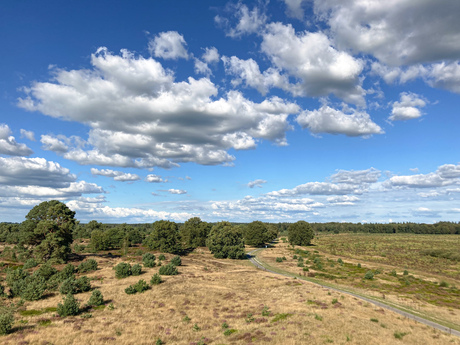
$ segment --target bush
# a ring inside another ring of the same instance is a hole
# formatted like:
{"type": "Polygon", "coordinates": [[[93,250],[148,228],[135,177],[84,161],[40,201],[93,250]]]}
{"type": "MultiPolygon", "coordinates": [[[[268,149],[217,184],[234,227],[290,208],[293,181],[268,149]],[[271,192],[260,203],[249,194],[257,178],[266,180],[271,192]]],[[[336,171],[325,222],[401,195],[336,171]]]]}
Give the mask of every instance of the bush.
{"type": "Polygon", "coordinates": [[[158,259],[161,261],[166,260],[166,258],[164,254],[160,254],[158,259]]]}
{"type": "Polygon", "coordinates": [[[13,297],[20,296],[26,285],[25,280],[29,275],[29,273],[21,268],[14,270],[10,269],[7,271],[6,280],[7,284],[10,289],[10,296],[13,297]]]}
{"type": "Polygon", "coordinates": [[[140,264],[136,264],[132,266],[131,271],[133,276],[139,276],[142,272],[142,266],[140,264]]]}
{"type": "Polygon", "coordinates": [[[130,264],[122,262],[123,263],[120,263],[114,267],[116,273],[116,277],[119,278],[125,278],[131,275],[132,275],[131,266],[130,264]]]}
{"type": "Polygon", "coordinates": [[[78,292],[85,292],[90,291],[91,287],[91,284],[89,279],[87,276],[83,276],[76,280],[76,283],[78,292]]]}
{"type": "Polygon", "coordinates": [[[93,291],[91,296],[87,304],[89,306],[96,306],[103,305],[104,303],[103,296],[99,289],[97,289],[93,291]]]}
{"type": "Polygon", "coordinates": [[[277,257],[276,260],[276,262],[280,263],[281,262],[284,260],[280,257],[277,257]]]}
{"type": "Polygon", "coordinates": [[[170,261],[170,265],[171,264],[175,266],[181,266],[181,258],[180,256],[176,256],[170,261]]]}
{"type": "Polygon", "coordinates": [[[80,304],[70,292],[63,300],[63,304],[59,303],[57,307],[57,313],[62,317],[64,317],[72,315],[77,315],[80,311],[80,304]]]}
{"type": "Polygon", "coordinates": [[[62,282],[62,283],[59,289],[59,292],[64,295],[73,294],[74,294],[78,293],[78,289],[77,282],[74,276],[71,277],[66,279],[62,282]]]}
{"type": "Polygon", "coordinates": [[[78,272],[81,273],[89,272],[90,271],[94,271],[98,269],[97,261],[93,259],[90,259],[86,261],[79,264],[78,268],[78,272]]]}
{"type": "Polygon", "coordinates": [[[147,283],[142,279],[135,283],[137,284],[131,285],[127,288],[125,290],[126,293],[129,294],[141,293],[147,290],[148,290],[149,287],[147,283]]]}
{"type": "Polygon", "coordinates": [[[24,269],[28,269],[38,266],[38,264],[33,258],[29,258],[31,259],[28,259],[25,263],[23,267],[24,269]]]}
{"type": "Polygon", "coordinates": [[[340,257],[337,261],[339,264],[343,265],[344,262],[343,261],[340,257]]]}
{"type": "Polygon", "coordinates": [[[71,264],[67,264],[59,273],[60,276],[62,280],[63,281],[69,278],[74,277],[74,275],[76,272],[76,271],[75,267],[71,264]]]}
{"type": "Polygon", "coordinates": [[[156,259],[156,258],[154,254],[150,253],[146,253],[142,256],[142,260],[145,267],[150,267],[148,268],[155,267],[156,265],[155,261],[156,259]]]}
{"type": "Polygon", "coordinates": [[[52,276],[57,274],[58,272],[55,268],[51,266],[51,264],[47,262],[47,263],[44,264],[40,266],[40,268],[34,273],[37,274],[38,274],[43,277],[46,281],[52,277],[52,276]]]}
{"type": "Polygon", "coordinates": [[[37,275],[33,275],[26,278],[24,287],[20,295],[24,300],[31,301],[38,300],[42,298],[45,292],[46,288],[46,283],[43,277],[37,275]]]}
{"type": "Polygon", "coordinates": [[[153,275],[150,281],[151,284],[154,285],[158,285],[163,282],[162,281],[162,280],[159,274],[157,274],[157,273],[153,275]]]}
{"type": "Polygon", "coordinates": [[[168,265],[161,266],[159,270],[159,274],[162,275],[176,275],[179,273],[176,267],[177,266],[175,266],[171,264],[166,264],[168,265]]]}
{"type": "Polygon", "coordinates": [[[390,276],[398,277],[397,276],[396,270],[392,270],[390,273],[390,276]]]}
{"type": "Polygon", "coordinates": [[[373,272],[369,270],[370,271],[367,271],[364,277],[364,279],[372,280],[374,278],[374,274],[373,272]]]}
{"type": "Polygon", "coordinates": [[[405,275],[405,276],[409,274],[410,273],[406,270],[404,270],[403,275],[405,275]]]}
{"type": "Polygon", "coordinates": [[[13,323],[14,323],[14,318],[13,313],[9,310],[5,309],[1,309],[3,310],[0,310],[0,335],[4,335],[9,333],[11,331],[13,323]]]}

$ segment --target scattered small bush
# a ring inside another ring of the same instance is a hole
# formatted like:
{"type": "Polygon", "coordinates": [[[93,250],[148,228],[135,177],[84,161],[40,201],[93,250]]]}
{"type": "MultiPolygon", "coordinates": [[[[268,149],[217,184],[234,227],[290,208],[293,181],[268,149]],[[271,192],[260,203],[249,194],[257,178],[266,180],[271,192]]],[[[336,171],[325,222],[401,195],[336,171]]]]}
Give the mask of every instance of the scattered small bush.
{"type": "Polygon", "coordinates": [[[153,275],[150,281],[151,285],[158,285],[162,283],[162,280],[159,274],[157,274],[157,273],[153,275]]]}
{"type": "Polygon", "coordinates": [[[131,271],[133,276],[139,276],[142,272],[142,266],[140,264],[136,264],[132,266],[131,271]]]}
{"type": "Polygon", "coordinates": [[[293,259],[295,260],[299,258],[298,257],[297,255],[293,255],[293,259]]]}
{"type": "Polygon", "coordinates": [[[284,260],[280,257],[277,257],[276,260],[276,262],[280,263],[281,262],[284,260]]]}
{"type": "Polygon", "coordinates": [[[162,261],[166,260],[166,258],[164,254],[160,254],[158,258],[161,262],[162,261]]]}
{"type": "Polygon", "coordinates": [[[394,333],[394,337],[397,339],[401,340],[404,336],[408,334],[409,333],[395,331],[394,333]]]}
{"type": "Polygon", "coordinates": [[[439,285],[441,287],[446,287],[446,288],[450,285],[445,281],[441,281],[439,285]]]}
{"type": "Polygon", "coordinates": [[[24,281],[24,286],[20,294],[21,298],[28,301],[33,301],[38,300],[42,298],[45,292],[46,288],[46,283],[43,277],[34,274],[34,275],[27,277],[24,281]]]}
{"type": "Polygon", "coordinates": [[[57,307],[57,313],[62,317],[64,317],[72,315],[77,315],[80,311],[80,305],[73,295],[73,294],[69,293],[63,300],[63,304],[59,303],[57,307]]]}
{"type": "Polygon", "coordinates": [[[62,280],[66,280],[66,279],[74,277],[76,271],[75,267],[71,264],[67,264],[59,273],[60,276],[62,280]]]}
{"type": "Polygon", "coordinates": [[[299,261],[297,264],[297,267],[304,267],[304,263],[299,261]]]}
{"type": "Polygon", "coordinates": [[[309,270],[309,268],[307,267],[303,267],[303,269],[301,269],[305,272],[308,272],[309,270]]]}
{"type": "Polygon", "coordinates": [[[99,289],[95,289],[92,293],[92,294],[89,300],[88,301],[87,305],[92,306],[99,306],[104,304],[103,296],[99,289]]]}
{"type": "Polygon", "coordinates": [[[181,258],[180,256],[176,256],[170,261],[170,265],[171,264],[175,266],[181,266],[181,258]]]}
{"type": "Polygon", "coordinates": [[[403,275],[407,275],[410,273],[406,270],[404,270],[403,275]]]}
{"type": "Polygon", "coordinates": [[[343,261],[340,257],[337,261],[339,264],[343,265],[344,262],[343,261]]]}
{"type": "Polygon", "coordinates": [[[2,309],[1,311],[0,309],[0,335],[3,335],[7,334],[11,331],[13,323],[14,323],[14,318],[13,314],[10,310],[6,309],[2,309]]]}
{"type": "Polygon", "coordinates": [[[24,269],[28,269],[38,266],[38,264],[33,258],[29,258],[31,259],[28,259],[25,263],[23,267],[24,269]]]}
{"type": "Polygon", "coordinates": [[[360,268],[362,267],[360,263],[358,263],[357,267],[360,268]]]}
{"type": "Polygon", "coordinates": [[[271,313],[268,306],[264,306],[262,310],[262,316],[270,316],[271,314],[271,313]]]}
{"type": "Polygon", "coordinates": [[[224,336],[230,336],[232,334],[237,332],[237,330],[235,329],[228,329],[224,331],[224,336]]]}
{"type": "Polygon", "coordinates": [[[179,273],[176,267],[177,266],[175,266],[171,264],[166,264],[168,265],[161,266],[159,270],[159,274],[162,275],[176,275],[179,273]]]}
{"type": "Polygon", "coordinates": [[[389,275],[394,277],[398,277],[397,276],[396,270],[392,270],[389,275]]]}
{"type": "Polygon", "coordinates": [[[55,268],[51,266],[51,264],[47,262],[39,267],[39,268],[35,273],[35,274],[39,274],[41,276],[47,281],[53,276],[57,274],[58,272],[55,268]]]}
{"type": "Polygon", "coordinates": [[[367,271],[364,277],[364,279],[373,280],[374,276],[374,273],[373,272],[369,270],[370,271],[367,271]]]}
{"type": "Polygon", "coordinates": [[[114,269],[116,273],[116,277],[122,279],[120,278],[125,278],[131,275],[132,273],[131,269],[131,265],[127,263],[122,262],[115,266],[114,269]]]}
{"type": "Polygon", "coordinates": [[[156,266],[155,259],[156,261],[156,258],[154,254],[150,253],[146,253],[142,256],[142,260],[145,267],[147,267],[151,268],[156,266]]]}
{"type": "Polygon", "coordinates": [[[83,276],[76,280],[76,283],[78,292],[85,292],[90,291],[91,287],[90,281],[88,277],[87,276],[83,276]]]}
{"type": "Polygon", "coordinates": [[[78,272],[81,273],[90,272],[88,271],[93,271],[97,270],[98,266],[97,261],[93,259],[89,259],[89,260],[83,262],[79,264],[78,268],[78,272]]]}
{"type": "Polygon", "coordinates": [[[127,288],[125,290],[126,293],[129,294],[141,293],[145,291],[149,288],[148,284],[142,279],[135,283],[137,284],[131,285],[127,288]]]}
{"type": "Polygon", "coordinates": [[[379,320],[375,318],[371,318],[370,321],[373,322],[378,323],[379,321],[379,320]]]}

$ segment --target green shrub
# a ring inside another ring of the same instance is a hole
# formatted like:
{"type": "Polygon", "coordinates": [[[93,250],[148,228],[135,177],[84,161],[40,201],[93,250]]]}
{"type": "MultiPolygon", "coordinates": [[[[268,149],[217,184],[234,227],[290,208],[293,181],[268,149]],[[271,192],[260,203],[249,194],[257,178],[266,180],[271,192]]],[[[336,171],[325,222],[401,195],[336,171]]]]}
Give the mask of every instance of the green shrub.
{"type": "Polygon", "coordinates": [[[64,317],[72,315],[77,315],[80,311],[80,304],[70,292],[64,299],[63,297],[63,304],[59,303],[57,307],[57,313],[62,317],[64,317]]]}
{"type": "Polygon", "coordinates": [[[370,271],[367,271],[364,277],[364,279],[372,280],[374,278],[374,274],[373,272],[369,270],[370,271]]]}
{"type": "Polygon", "coordinates": [[[166,264],[168,265],[161,266],[159,270],[159,274],[162,275],[176,275],[179,273],[176,267],[177,266],[175,266],[171,264],[166,264]]]}
{"type": "Polygon", "coordinates": [[[142,260],[145,267],[150,267],[148,268],[155,267],[156,265],[155,261],[156,259],[156,258],[154,254],[150,253],[146,253],[142,256],[142,260]]]}
{"type": "Polygon", "coordinates": [[[42,298],[45,292],[46,288],[46,283],[43,277],[37,275],[33,275],[26,278],[24,287],[20,295],[24,300],[31,301],[38,300],[42,298]]]}
{"type": "Polygon", "coordinates": [[[390,276],[398,277],[397,276],[397,274],[395,270],[393,270],[390,272],[390,276]]]}
{"type": "Polygon", "coordinates": [[[29,258],[31,259],[28,259],[25,263],[23,267],[24,269],[28,269],[38,266],[38,264],[33,258],[29,258]]]}
{"type": "Polygon", "coordinates": [[[441,281],[439,285],[441,287],[447,287],[450,285],[445,281],[441,281]]]}
{"type": "Polygon", "coordinates": [[[309,270],[309,268],[307,267],[303,267],[303,269],[301,269],[305,272],[308,272],[309,270]]]}
{"type": "Polygon", "coordinates": [[[86,292],[91,290],[91,284],[89,279],[87,276],[83,276],[76,280],[76,283],[78,292],[86,292]]]}
{"type": "Polygon", "coordinates": [[[123,263],[120,263],[114,267],[116,273],[116,277],[119,278],[125,278],[131,275],[132,273],[131,269],[131,265],[127,263],[121,262],[123,263]]]}
{"type": "Polygon", "coordinates": [[[11,331],[13,323],[14,323],[14,318],[13,314],[10,310],[1,308],[3,309],[1,310],[0,311],[0,335],[4,335],[9,333],[11,331]]]}
{"type": "Polygon", "coordinates": [[[0,284],[0,297],[4,297],[5,296],[4,287],[4,286],[0,284]]]}
{"type": "Polygon", "coordinates": [[[402,339],[404,336],[408,334],[409,333],[395,331],[394,333],[394,337],[397,339],[402,339]]]}
{"type": "Polygon", "coordinates": [[[140,264],[136,264],[132,266],[131,271],[133,276],[139,276],[142,272],[142,266],[140,264]]]}
{"type": "Polygon", "coordinates": [[[135,283],[137,284],[131,285],[127,288],[125,290],[126,293],[129,294],[141,293],[147,290],[148,290],[149,287],[147,283],[142,279],[135,283]]]}
{"type": "Polygon", "coordinates": [[[26,285],[25,279],[29,276],[30,276],[29,273],[21,268],[14,270],[10,269],[7,271],[6,280],[7,284],[10,289],[10,296],[13,297],[20,296],[23,290],[25,289],[26,285]]]}
{"type": "Polygon", "coordinates": [[[360,263],[358,263],[357,267],[360,268],[362,267],[360,263]]]}
{"type": "Polygon", "coordinates": [[[337,261],[339,264],[343,265],[343,261],[340,257],[337,261]]]}
{"type": "Polygon", "coordinates": [[[47,262],[39,267],[39,269],[34,273],[38,274],[43,277],[46,281],[50,279],[50,278],[58,273],[58,272],[55,268],[51,266],[51,264],[47,262]]]}
{"type": "Polygon", "coordinates": [[[229,336],[234,333],[238,331],[235,329],[226,329],[224,332],[224,336],[229,336]]]}
{"type": "Polygon", "coordinates": [[[74,276],[76,272],[75,266],[71,264],[67,264],[59,273],[60,276],[62,280],[63,281],[74,276]]]}
{"type": "Polygon", "coordinates": [[[92,294],[89,300],[88,301],[87,305],[92,306],[96,306],[103,305],[104,303],[103,296],[99,289],[95,289],[92,293],[92,294]]]}
{"type": "Polygon", "coordinates": [[[406,270],[404,270],[403,275],[407,275],[410,273],[406,270]]]}
{"type": "Polygon", "coordinates": [[[175,266],[181,266],[181,258],[180,256],[176,256],[170,261],[170,265],[171,264],[175,266]]]}
{"type": "Polygon", "coordinates": [[[162,280],[159,274],[157,274],[157,273],[153,275],[150,281],[151,284],[154,285],[158,285],[163,282],[162,281],[162,280]]]}
{"type": "Polygon", "coordinates": [[[74,294],[78,293],[78,289],[77,282],[74,276],[73,276],[64,280],[61,285],[59,289],[59,292],[64,295],[73,294],[74,294]]]}
{"type": "Polygon", "coordinates": [[[166,260],[166,258],[164,254],[160,254],[158,259],[161,261],[166,260]]]}
{"type": "Polygon", "coordinates": [[[97,261],[93,259],[90,259],[86,261],[80,263],[78,267],[78,271],[79,273],[83,273],[97,270],[98,266],[97,261]]]}
{"type": "Polygon", "coordinates": [[[262,316],[270,316],[271,314],[271,313],[268,306],[264,306],[262,310],[262,316]]]}
{"type": "Polygon", "coordinates": [[[296,260],[298,259],[298,256],[297,255],[293,255],[293,259],[296,260]]]}
{"type": "Polygon", "coordinates": [[[280,257],[277,257],[276,260],[276,262],[280,263],[281,262],[284,260],[280,257]]]}
{"type": "Polygon", "coordinates": [[[299,261],[297,264],[297,267],[304,267],[304,263],[299,261]]]}

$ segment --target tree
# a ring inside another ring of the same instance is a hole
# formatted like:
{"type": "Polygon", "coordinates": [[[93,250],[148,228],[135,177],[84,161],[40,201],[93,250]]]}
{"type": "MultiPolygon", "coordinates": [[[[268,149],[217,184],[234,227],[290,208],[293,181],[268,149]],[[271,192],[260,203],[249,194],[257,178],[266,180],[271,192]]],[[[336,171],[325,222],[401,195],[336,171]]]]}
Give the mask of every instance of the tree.
{"type": "Polygon", "coordinates": [[[181,250],[179,239],[178,227],[176,223],[171,221],[160,220],[154,223],[154,228],[151,234],[145,239],[144,244],[150,249],[168,253],[177,253],[181,250]]]}
{"type": "Polygon", "coordinates": [[[263,222],[259,221],[254,221],[248,224],[245,228],[244,233],[244,240],[246,244],[253,246],[261,246],[268,242],[268,238],[267,227],[263,222]]]}
{"type": "Polygon", "coordinates": [[[34,255],[38,259],[44,261],[51,259],[57,262],[65,262],[71,250],[70,246],[72,242],[72,232],[76,224],[75,216],[75,212],[71,210],[62,202],[55,200],[43,202],[36,206],[26,215],[26,220],[20,225],[20,243],[27,245],[32,246],[34,255]]]}
{"type": "Polygon", "coordinates": [[[216,258],[244,259],[246,257],[244,249],[244,242],[242,232],[231,224],[231,222],[223,221],[216,224],[212,227],[206,242],[207,246],[216,258]]]}
{"type": "Polygon", "coordinates": [[[206,222],[204,222],[198,217],[193,217],[186,221],[182,227],[181,226],[180,232],[181,238],[186,247],[191,248],[195,248],[199,247],[206,246],[206,240],[209,232],[212,226],[206,222]]]}
{"type": "Polygon", "coordinates": [[[288,232],[289,242],[293,245],[305,246],[310,244],[311,240],[314,238],[314,232],[310,224],[304,221],[299,221],[288,226],[288,232]]]}

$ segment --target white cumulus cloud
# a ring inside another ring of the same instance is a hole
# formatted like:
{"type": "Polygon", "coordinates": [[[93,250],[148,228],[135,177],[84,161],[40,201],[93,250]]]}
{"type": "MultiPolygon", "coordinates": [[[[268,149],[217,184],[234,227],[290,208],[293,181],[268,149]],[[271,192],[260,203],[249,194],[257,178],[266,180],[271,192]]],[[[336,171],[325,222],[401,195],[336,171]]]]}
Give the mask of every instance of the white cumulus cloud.
{"type": "Polygon", "coordinates": [[[4,154],[14,156],[26,156],[30,155],[34,152],[26,145],[22,143],[17,143],[8,125],[4,124],[0,124],[0,154],[4,154]]]}
{"type": "Polygon", "coordinates": [[[422,116],[420,109],[426,106],[426,101],[421,97],[414,93],[404,92],[400,94],[400,102],[393,102],[393,107],[391,115],[389,119],[393,121],[400,120],[406,120],[418,118],[422,116]]]}
{"type": "Polygon", "coordinates": [[[109,177],[113,178],[116,181],[125,182],[132,181],[136,181],[141,179],[139,175],[135,174],[128,173],[124,173],[120,171],[116,171],[109,169],[102,169],[100,170],[95,168],[91,168],[91,174],[93,175],[97,175],[109,177]]]}
{"type": "Polygon", "coordinates": [[[154,39],[149,42],[149,49],[152,55],[165,59],[172,59],[176,60],[180,58],[188,59],[188,53],[186,47],[186,41],[182,35],[175,31],[169,31],[167,32],[163,32],[154,37],[154,39]]]}

